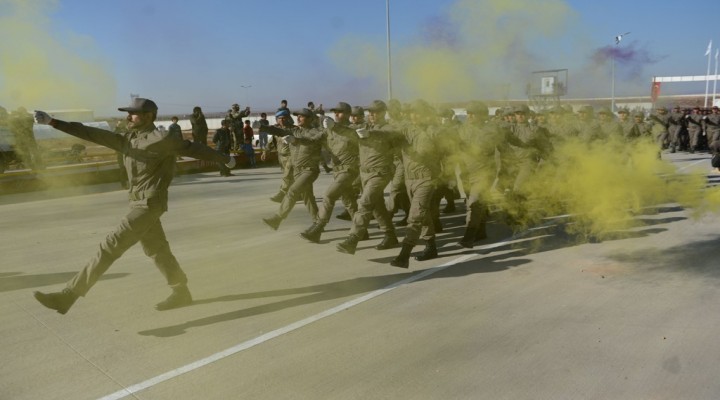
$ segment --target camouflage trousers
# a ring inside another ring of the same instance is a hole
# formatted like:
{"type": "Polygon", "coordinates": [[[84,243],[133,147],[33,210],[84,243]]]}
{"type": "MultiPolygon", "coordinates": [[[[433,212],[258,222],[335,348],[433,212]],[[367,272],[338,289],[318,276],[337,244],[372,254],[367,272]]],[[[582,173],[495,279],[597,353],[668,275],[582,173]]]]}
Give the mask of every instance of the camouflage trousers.
{"type": "Polygon", "coordinates": [[[156,203],[153,199],[148,199],[148,206],[131,208],[130,211],[117,227],[100,244],[99,250],[81,271],[67,284],[67,288],[79,296],[84,296],[97,281],[122,254],[139,241],[146,255],[152,259],[171,287],[187,284],[187,278],[172,253],[163,228],[160,221],[160,217],[164,212],[164,206],[156,203]]]}

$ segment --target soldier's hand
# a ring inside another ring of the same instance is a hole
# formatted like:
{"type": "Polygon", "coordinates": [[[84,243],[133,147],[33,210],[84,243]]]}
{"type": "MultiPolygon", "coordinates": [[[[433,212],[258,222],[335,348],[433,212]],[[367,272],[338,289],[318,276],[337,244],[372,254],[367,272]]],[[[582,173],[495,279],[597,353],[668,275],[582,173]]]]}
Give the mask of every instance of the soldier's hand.
{"type": "Polygon", "coordinates": [[[36,123],[44,125],[48,125],[52,120],[52,117],[47,113],[43,111],[41,111],[35,110],[34,119],[36,123]]]}
{"type": "Polygon", "coordinates": [[[283,136],[283,141],[287,144],[291,144],[295,142],[296,138],[292,135],[288,135],[284,137],[283,136]]]}
{"type": "Polygon", "coordinates": [[[261,161],[266,161],[266,152],[262,152],[260,157],[261,161]]]}
{"type": "Polygon", "coordinates": [[[234,156],[229,156],[230,160],[225,165],[227,168],[232,169],[236,166],[236,161],[234,156]]]}
{"type": "Polygon", "coordinates": [[[365,128],[360,128],[356,130],[357,135],[361,138],[367,138],[369,135],[369,131],[365,128]]]}
{"type": "Polygon", "coordinates": [[[322,126],[327,129],[331,129],[334,127],[335,123],[335,122],[332,118],[328,117],[325,117],[322,122],[322,126]]]}

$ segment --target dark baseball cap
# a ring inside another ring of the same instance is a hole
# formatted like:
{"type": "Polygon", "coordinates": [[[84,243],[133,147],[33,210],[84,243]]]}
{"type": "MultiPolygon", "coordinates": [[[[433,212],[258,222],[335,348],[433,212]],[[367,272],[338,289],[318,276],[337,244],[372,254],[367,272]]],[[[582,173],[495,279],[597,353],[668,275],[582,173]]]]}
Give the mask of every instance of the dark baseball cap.
{"type": "Polygon", "coordinates": [[[387,106],[386,105],[383,101],[379,100],[374,100],[370,105],[366,107],[367,110],[373,112],[385,111],[387,110],[387,106]]]}
{"type": "Polygon", "coordinates": [[[129,106],[126,107],[118,108],[119,111],[130,112],[156,112],[158,109],[156,103],[151,100],[145,98],[141,98],[137,97],[138,98],[133,98],[129,106]]]}
{"type": "Polygon", "coordinates": [[[302,115],[302,116],[311,118],[315,116],[314,112],[311,110],[307,108],[303,108],[300,110],[294,111],[292,114],[296,116],[302,115]]]}
{"type": "Polygon", "coordinates": [[[352,108],[351,107],[348,103],[343,102],[339,102],[336,106],[330,109],[330,111],[335,112],[351,113],[352,108]]]}
{"type": "Polygon", "coordinates": [[[353,106],[351,110],[351,115],[354,116],[364,116],[365,112],[364,108],[359,106],[353,106]]]}

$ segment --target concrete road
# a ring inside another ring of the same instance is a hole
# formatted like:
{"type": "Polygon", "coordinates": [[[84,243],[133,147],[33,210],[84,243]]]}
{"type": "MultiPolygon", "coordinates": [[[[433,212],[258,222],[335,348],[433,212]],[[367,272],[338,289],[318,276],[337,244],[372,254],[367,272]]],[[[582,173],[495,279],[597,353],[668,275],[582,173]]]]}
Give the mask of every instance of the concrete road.
{"type": "MultiPolygon", "coordinates": [[[[170,211],[162,218],[171,246],[188,275],[195,301],[193,306],[161,313],[152,306],[170,293],[161,276],[138,246],[130,249],[65,317],[41,307],[32,297],[33,290],[59,291],[95,250],[100,240],[117,224],[127,209],[126,195],[113,184],[31,194],[0,196],[0,257],[0,399],[496,399],[720,399],[718,374],[720,281],[718,215],[693,218],[690,211],[670,204],[640,217],[646,224],[602,243],[582,244],[544,229],[513,237],[505,226],[492,222],[489,242],[468,252],[452,245],[461,234],[464,208],[458,200],[459,213],[442,216],[446,229],[438,238],[443,247],[441,258],[424,262],[411,261],[411,270],[394,269],[387,264],[398,250],[377,251],[371,247],[381,240],[376,229],[354,256],[338,253],[334,245],[345,236],[350,223],[333,218],[320,245],[305,242],[297,234],[310,224],[307,213],[300,203],[276,233],[265,226],[260,217],[272,215],[278,205],[267,200],[278,187],[280,173],[271,168],[235,171],[236,177],[220,178],[213,172],[179,177],[171,188],[170,211]]],[[[709,171],[709,155],[669,154],[681,170],[709,171]]],[[[332,177],[322,174],[315,188],[319,197],[332,177]]]]}

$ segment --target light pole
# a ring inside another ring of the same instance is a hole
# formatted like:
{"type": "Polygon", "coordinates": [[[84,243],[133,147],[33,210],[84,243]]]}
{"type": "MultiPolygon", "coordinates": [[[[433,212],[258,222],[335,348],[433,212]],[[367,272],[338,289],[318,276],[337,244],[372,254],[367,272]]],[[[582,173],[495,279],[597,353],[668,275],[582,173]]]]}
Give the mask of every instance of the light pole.
{"type": "MultiPolygon", "coordinates": [[[[248,95],[246,90],[245,93],[245,106],[248,106],[248,95]]],[[[252,87],[251,85],[241,85],[239,86],[243,89],[248,89],[252,87]]]]}
{"type": "Polygon", "coordinates": [[[615,48],[611,53],[612,62],[611,67],[612,82],[611,83],[611,112],[614,113],[615,111],[615,56],[617,51],[616,49],[622,40],[624,36],[625,36],[631,33],[626,31],[626,33],[615,36],[615,48]]]}
{"type": "Polygon", "coordinates": [[[388,91],[388,100],[392,99],[392,84],[391,61],[391,57],[390,34],[390,17],[389,4],[390,0],[386,0],[386,27],[387,35],[386,33],[387,43],[387,69],[388,91]]]}

